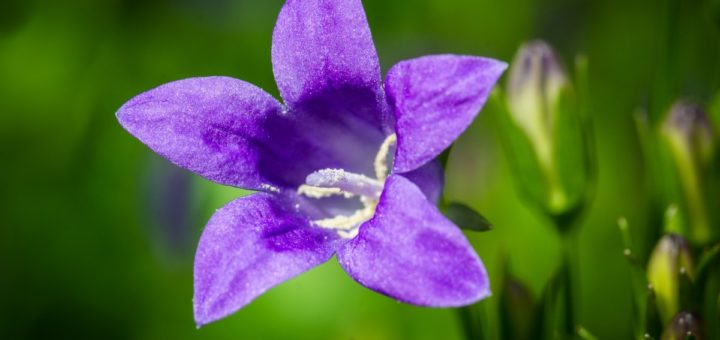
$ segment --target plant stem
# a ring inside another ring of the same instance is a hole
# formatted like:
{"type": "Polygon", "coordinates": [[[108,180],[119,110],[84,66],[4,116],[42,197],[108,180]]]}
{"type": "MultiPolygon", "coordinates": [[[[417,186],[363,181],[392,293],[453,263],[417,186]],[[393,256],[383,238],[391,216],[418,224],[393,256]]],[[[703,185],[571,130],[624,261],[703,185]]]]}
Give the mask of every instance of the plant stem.
{"type": "Polygon", "coordinates": [[[482,322],[481,313],[476,313],[481,302],[473,305],[468,306],[459,308],[456,309],[460,317],[465,335],[465,338],[469,340],[481,340],[485,339],[485,335],[482,328],[482,322]]]}
{"type": "Polygon", "coordinates": [[[575,257],[575,253],[574,249],[575,245],[574,238],[571,230],[567,230],[561,234],[562,252],[562,265],[560,273],[562,279],[561,283],[563,288],[562,292],[564,316],[563,325],[563,333],[566,335],[571,336],[575,333],[576,323],[576,309],[574,295],[574,280],[573,275],[576,271],[573,261],[575,257]]]}

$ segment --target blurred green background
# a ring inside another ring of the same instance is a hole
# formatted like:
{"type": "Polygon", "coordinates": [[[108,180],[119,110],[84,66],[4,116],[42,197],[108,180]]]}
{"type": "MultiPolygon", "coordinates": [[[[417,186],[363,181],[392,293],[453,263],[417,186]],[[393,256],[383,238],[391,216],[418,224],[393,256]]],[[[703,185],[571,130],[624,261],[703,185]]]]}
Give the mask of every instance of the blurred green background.
{"type": "MultiPolygon", "coordinates": [[[[226,75],[249,81],[277,95],[270,62],[271,34],[282,0],[176,0],[40,1],[6,0],[0,1],[0,230],[0,338],[65,338],[178,339],[186,338],[453,339],[463,336],[456,311],[410,307],[366,290],[348,278],[334,260],[276,288],[231,317],[197,330],[192,319],[192,260],[199,233],[213,211],[244,192],[213,184],[169,165],[123,130],[113,114],[131,96],[166,82],[191,76],[226,75]]],[[[384,71],[400,60],[437,52],[482,55],[510,61],[517,47],[526,40],[540,38],[549,41],[568,65],[578,52],[590,57],[591,107],[597,141],[599,171],[597,193],[580,230],[580,323],[604,340],[631,337],[630,278],[615,220],[626,215],[636,235],[658,228],[650,222],[643,165],[631,113],[649,102],[660,58],[667,57],[673,64],[673,92],[706,101],[720,85],[720,40],[717,5],[713,13],[706,1],[676,1],[677,27],[667,29],[662,1],[516,0],[364,0],[365,7],[384,71]],[[669,38],[675,48],[668,54],[662,50],[669,38]]],[[[501,257],[509,259],[513,273],[529,285],[537,297],[559,262],[559,243],[555,231],[517,196],[499,141],[493,111],[487,109],[459,141],[449,159],[446,195],[481,210],[496,226],[491,233],[469,234],[495,282],[501,276],[501,257]]],[[[497,320],[496,295],[483,302],[491,324],[497,320]]],[[[639,246],[646,251],[655,241],[638,239],[639,246]]]]}

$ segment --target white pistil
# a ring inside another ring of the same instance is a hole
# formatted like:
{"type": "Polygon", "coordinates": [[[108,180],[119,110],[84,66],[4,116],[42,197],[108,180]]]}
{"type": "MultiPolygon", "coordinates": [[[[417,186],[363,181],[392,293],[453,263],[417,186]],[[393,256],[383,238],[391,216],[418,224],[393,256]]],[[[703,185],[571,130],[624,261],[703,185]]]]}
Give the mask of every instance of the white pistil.
{"type": "Polygon", "coordinates": [[[298,194],[317,199],[341,195],[348,199],[358,196],[363,206],[348,215],[340,215],[313,221],[313,224],[319,227],[334,230],[343,238],[352,238],[357,235],[361,224],[373,217],[387,177],[389,173],[392,158],[388,161],[397,139],[394,133],[384,140],[374,160],[374,167],[376,179],[370,178],[364,175],[348,172],[342,169],[322,169],[314,172],[307,176],[306,183],[298,187],[298,194]]]}

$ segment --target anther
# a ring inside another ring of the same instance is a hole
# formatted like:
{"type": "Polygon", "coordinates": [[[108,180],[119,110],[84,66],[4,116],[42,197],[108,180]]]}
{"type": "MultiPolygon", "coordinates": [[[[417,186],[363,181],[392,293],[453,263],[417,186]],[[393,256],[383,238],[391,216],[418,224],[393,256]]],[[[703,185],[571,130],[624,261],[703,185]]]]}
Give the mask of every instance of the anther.
{"type": "Polygon", "coordinates": [[[317,227],[335,230],[340,237],[347,238],[353,238],[358,234],[360,225],[373,217],[386,180],[391,168],[393,155],[397,138],[393,133],[385,139],[379,149],[374,161],[375,178],[371,178],[362,174],[358,174],[339,169],[322,169],[307,175],[305,184],[298,186],[298,194],[317,199],[341,195],[347,198],[352,198],[357,196],[362,204],[362,208],[355,210],[349,215],[339,215],[312,221],[317,227]]]}
{"type": "Polygon", "coordinates": [[[376,199],[379,198],[383,188],[383,184],[379,181],[365,176],[364,175],[347,172],[341,169],[324,169],[312,173],[306,177],[306,185],[319,188],[331,188],[360,196],[369,197],[376,199]]]}

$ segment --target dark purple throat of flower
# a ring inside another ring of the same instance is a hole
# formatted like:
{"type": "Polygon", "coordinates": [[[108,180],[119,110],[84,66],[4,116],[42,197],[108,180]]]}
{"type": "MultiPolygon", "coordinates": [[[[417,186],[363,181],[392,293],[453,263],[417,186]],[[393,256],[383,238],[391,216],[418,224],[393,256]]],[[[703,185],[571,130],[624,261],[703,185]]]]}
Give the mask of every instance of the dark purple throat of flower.
{"type": "Polygon", "coordinates": [[[365,175],[349,172],[342,169],[322,169],[308,175],[305,183],[298,188],[298,194],[316,199],[337,196],[350,200],[359,199],[361,207],[350,210],[348,214],[340,214],[330,217],[311,221],[313,225],[318,227],[336,231],[339,236],[349,239],[357,235],[361,224],[373,217],[385,184],[387,177],[392,166],[393,156],[397,139],[395,133],[386,138],[379,148],[373,163],[376,178],[371,178],[365,175]]]}

